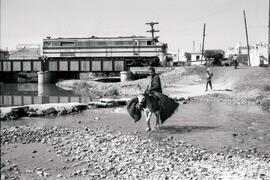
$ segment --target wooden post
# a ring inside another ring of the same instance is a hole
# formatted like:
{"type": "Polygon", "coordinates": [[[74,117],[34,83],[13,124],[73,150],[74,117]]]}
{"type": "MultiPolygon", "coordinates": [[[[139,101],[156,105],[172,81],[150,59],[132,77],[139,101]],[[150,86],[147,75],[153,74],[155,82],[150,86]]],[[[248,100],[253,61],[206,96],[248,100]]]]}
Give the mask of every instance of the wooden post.
{"type": "Polygon", "coordinates": [[[247,28],[246,17],[245,10],[243,10],[244,16],[245,27],[246,35],[247,46],[248,52],[248,65],[250,66],[251,65],[250,60],[250,53],[249,44],[248,35],[247,28]]]}
{"type": "Polygon", "coordinates": [[[178,62],[178,66],[179,64],[179,47],[177,52],[178,54],[177,53],[178,62]]]}
{"type": "Polygon", "coordinates": [[[203,33],[203,39],[202,48],[202,52],[201,63],[202,65],[204,51],[204,46],[205,36],[205,32],[206,24],[204,24],[203,33]]]}
{"type": "Polygon", "coordinates": [[[268,19],[269,17],[268,31],[268,67],[270,67],[270,0],[269,1],[269,15],[268,19]]]}

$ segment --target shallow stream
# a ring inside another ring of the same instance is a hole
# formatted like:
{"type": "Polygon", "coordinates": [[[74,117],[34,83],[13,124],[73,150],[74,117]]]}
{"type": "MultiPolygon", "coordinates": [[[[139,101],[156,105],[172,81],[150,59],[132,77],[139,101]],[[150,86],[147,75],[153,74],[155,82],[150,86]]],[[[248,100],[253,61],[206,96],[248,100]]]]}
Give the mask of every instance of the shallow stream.
{"type": "MultiPolygon", "coordinates": [[[[248,149],[254,146],[257,150],[262,152],[269,151],[270,147],[270,113],[262,111],[259,107],[252,105],[229,105],[221,103],[213,103],[191,102],[187,104],[181,104],[177,112],[162,125],[161,129],[149,132],[145,132],[146,124],[143,115],[141,120],[135,124],[133,120],[129,116],[125,108],[111,108],[86,110],[79,114],[54,117],[24,118],[14,121],[5,121],[1,122],[2,128],[4,127],[24,125],[33,126],[54,126],[73,127],[88,126],[92,128],[107,128],[118,132],[136,134],[149,138],[153,138],[159,140],[170,137],[177,141],[186,141],[204,148],[212,150],[220,149],[221,150],[228,147],[236,147],[242,149],[248,149]]],[[[153,115],[151,121],[153,130],[155,120],[153,115]]]]}

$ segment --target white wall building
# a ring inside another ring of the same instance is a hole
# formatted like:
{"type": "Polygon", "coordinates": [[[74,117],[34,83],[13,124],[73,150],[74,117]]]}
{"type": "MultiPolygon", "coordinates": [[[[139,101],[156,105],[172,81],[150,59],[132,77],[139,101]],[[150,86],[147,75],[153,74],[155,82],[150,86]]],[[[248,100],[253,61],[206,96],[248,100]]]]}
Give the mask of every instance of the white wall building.
{"type": "Polygon", "coordinates": [[[189,53],[191,54],[191,61],[189,61],[190,63],[190,65],[201,65],[205,64],[205,57],[203,56],[202,58],[202,52],[193,52],[189,53]]]}
{"type": "Polygon", "coordinates": [[[260,47],[256,47],[256,48],[251,50],[250,53],[250,60],[251,66],[259,66],[261,64],[268,64],[268,60],[267,58],[268,52],[268,48],[266,47],[258,46],[260,47]]]}
{"type": "MultiPolygon", "coordinates": [[[[257,44],[254,46],[250,46],[250,62],[251,66],[258,66],[261,64],[268,64],[268,58],[267,60],[268,52],[268,48],[267,43],[259,43],[261,44],[257,44]]],[[[238,44],[233,47],[228,49],[225,53],[225,57],[228,58],[234,55],[235,54],[248,54],[248,51],[246,46],[240,46],[242,45],[238,43],[238,44]]]]}

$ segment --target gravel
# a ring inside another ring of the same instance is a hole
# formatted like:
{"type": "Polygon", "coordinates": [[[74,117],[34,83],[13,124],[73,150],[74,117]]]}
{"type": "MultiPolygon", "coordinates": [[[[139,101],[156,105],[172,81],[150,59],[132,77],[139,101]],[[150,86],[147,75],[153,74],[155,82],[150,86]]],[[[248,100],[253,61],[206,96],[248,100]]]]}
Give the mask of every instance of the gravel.
{"type": "MultiPolygon", "coordinates": [[[[142,138],[138,135],[126,134],[117,133],[107,129],[84,127],[76,128],[50,127],[38,127],[20,126],[18,127],[5,128],[1,130],[1,146],[14,143],[44,143],[50,145],[52,150],[56,155],[64,157],[66,165],[63,169],[67,169],[71,168],[69,174],[65,175],[60,172],[55,175],[51,174],[48,170],[40,168],[38,169],[30,169],[26,172],[36,174],[38,177],[59,179],[64,178],[72,178],[87,177],[90,179],[191,179],[217,179],[222,178],[227,179],[231,178],[236,179],[270,179],[270,159],[266,155],[254,156],[255,149],[248,151],[243,151],[234,149],[227,154],[216,152],[210,152],[182,141],[176,142],[169,137],[160,141],[142,138]]],[[[15,164],[12,169],[7,169],[9,162],[1,162],[1,179],[20,179],[22,174],[15,164]]]]}

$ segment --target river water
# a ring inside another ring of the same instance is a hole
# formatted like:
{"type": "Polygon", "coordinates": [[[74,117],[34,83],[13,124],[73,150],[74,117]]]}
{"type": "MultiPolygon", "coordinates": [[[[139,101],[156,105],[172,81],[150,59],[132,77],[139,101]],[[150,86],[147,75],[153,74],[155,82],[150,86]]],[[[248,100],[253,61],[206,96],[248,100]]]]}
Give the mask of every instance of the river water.
{"type": "MultiPolygon", "coordinates": [[[[256,105],[230,105],[222,103],[216,103],[191,102],[187,104],[181,104],[177,112],[163,124],[160,130],[154,130],[150,133],[145,133],[146,124],[143,115],[141,120],[135,124],[128,114],[125,108],[117,108],[86,110],[79,114],[65,116],[30,118],[26,117],[16,121],[5,121],[1,122],[2,127],[6,127],[22,125],[37,126],[56,126],[73,127],[86,125],[92,127],[105,127],[125,133],[133,133],[138,132],[148,138],[162,139],[169,136],[173,136],[177,140],[191,142],[205,148],[218,149],[228,146],[243,148],[249,148],[253,146],[257,147],[259,151],[265,151],[270,150],[270,113],[263,111],[256,105]]],[[[87,103],[91,101],[91,97],[84,97],[72,91],[62,89],[50,84],[40,86],[37,84],[26,83],[28,84],[1,84],[1,106],[10,106],[30,104],[50,103],[81,102],[87,103]]],[[[154,115],[151,121],[152,127],[154,127],[154,115]]]]}
{"type": "Polygon", "coordinates": [[[53,84],[47,84],[27,83],[5,83],[0,85],[1,92],[0,101],[1,107],[16,106],[18,106],[32,104],[58,103],[77,102],[88,103],[91,99],[91,97],[86,97],[76,93],[70,90],[65,90],[60,88],[53,84]]]}

